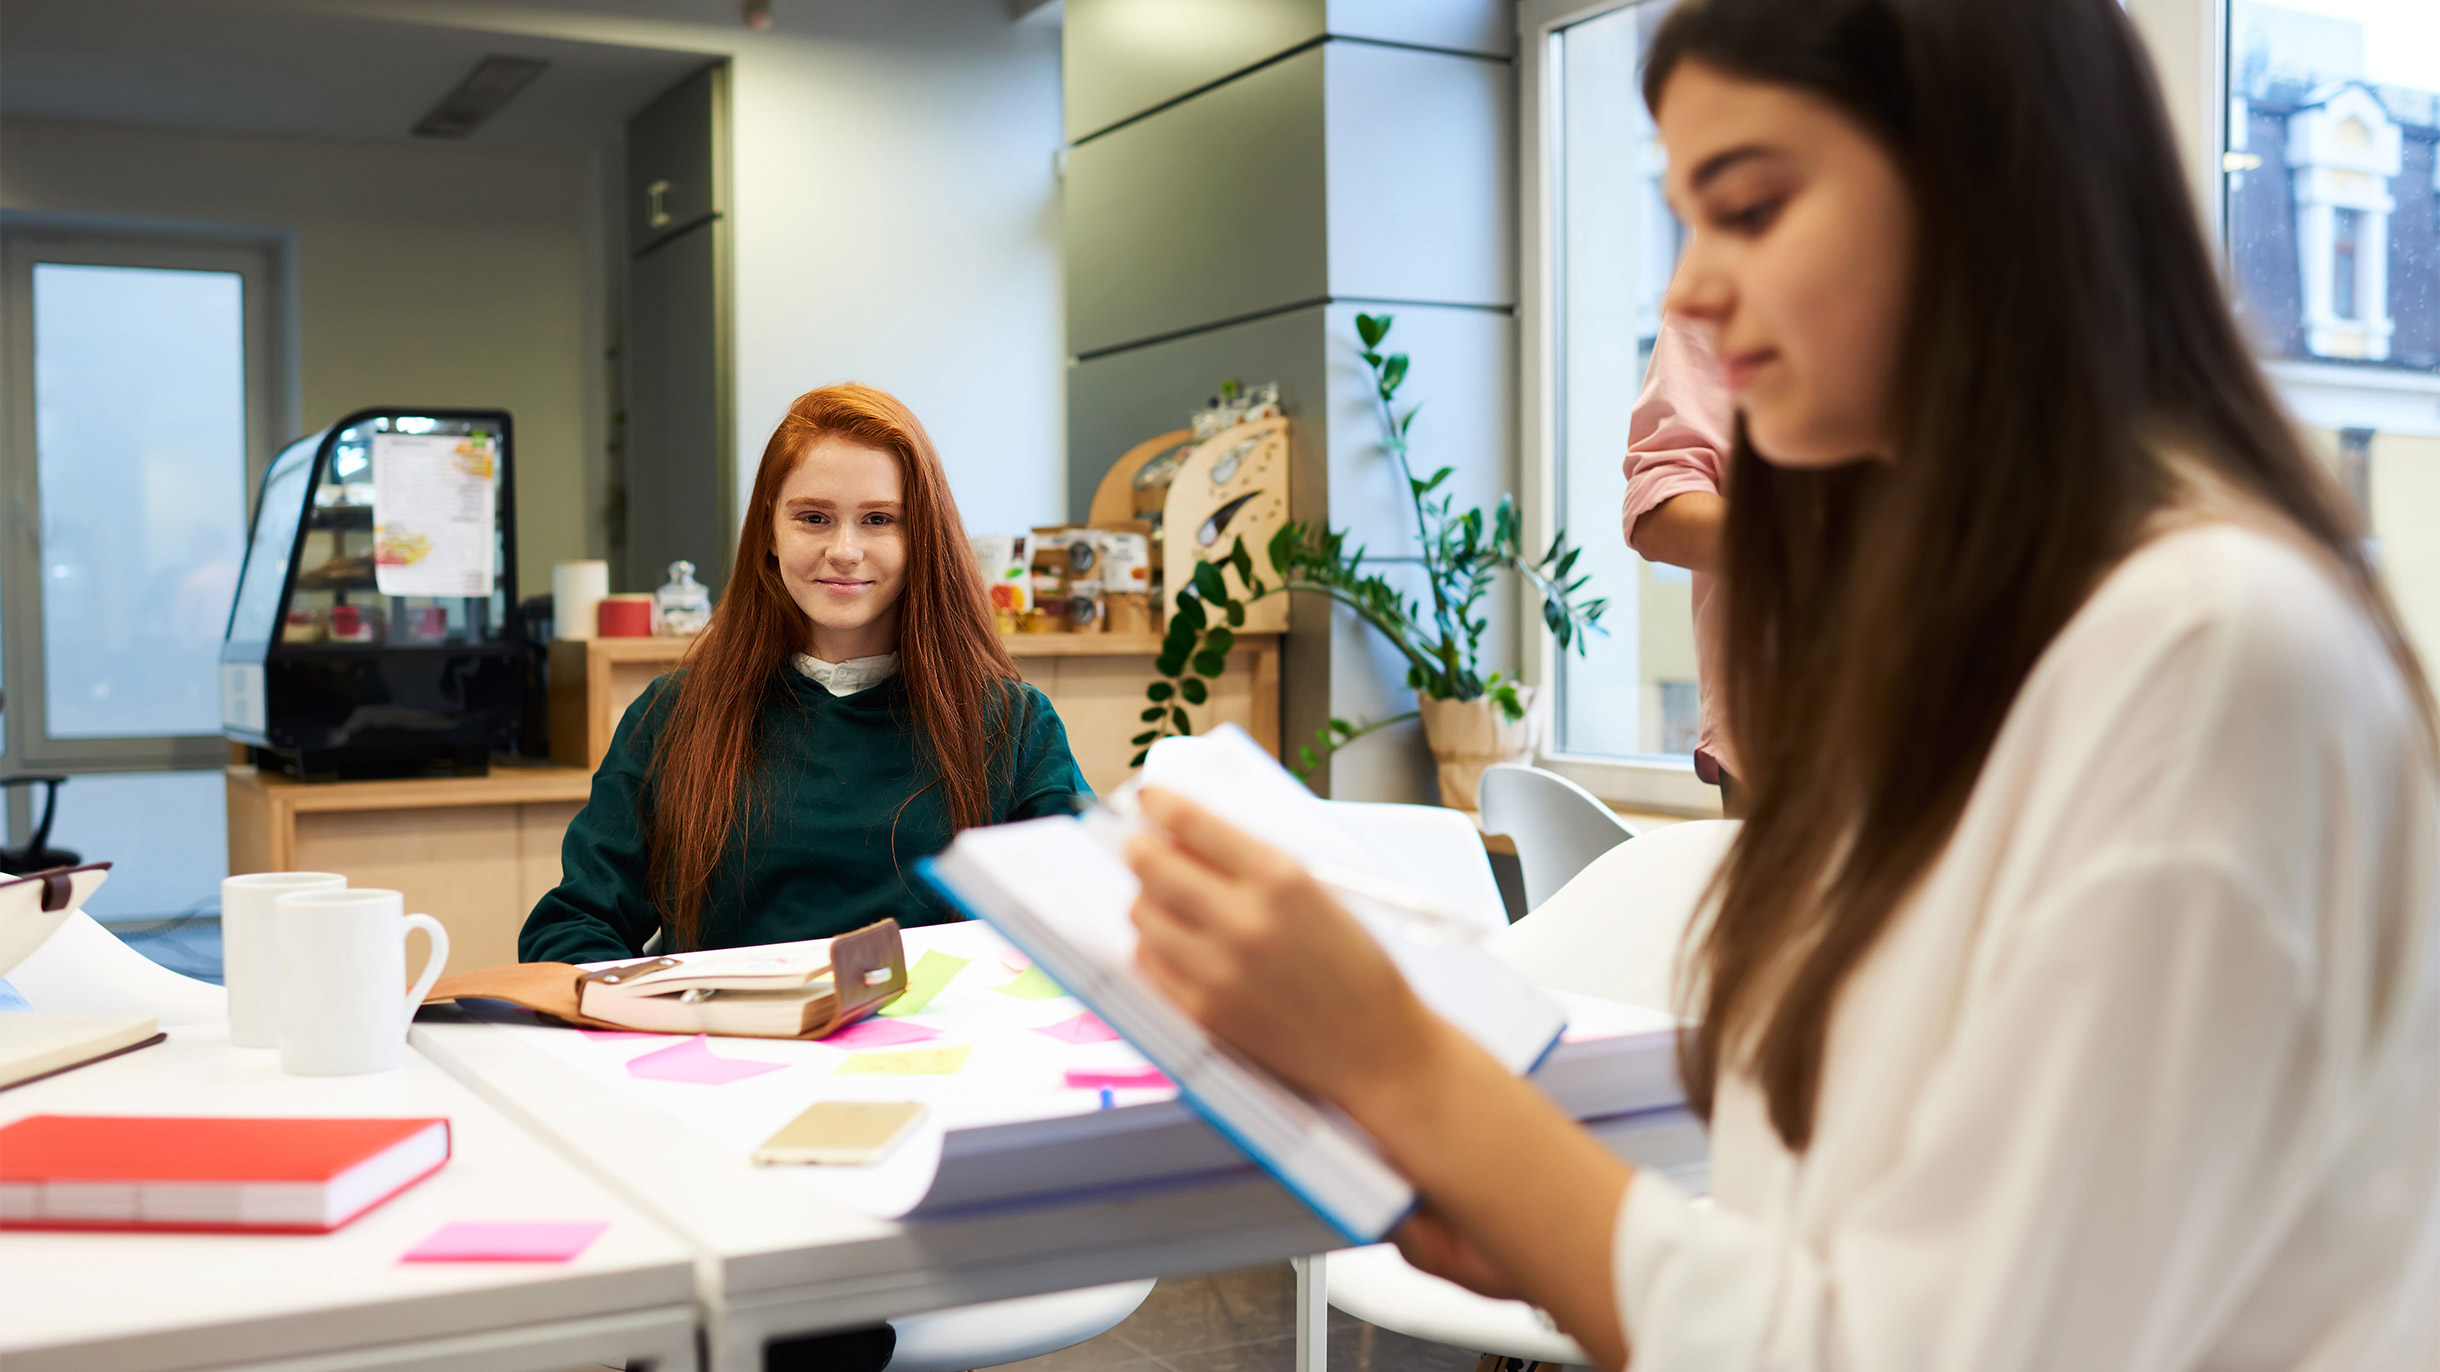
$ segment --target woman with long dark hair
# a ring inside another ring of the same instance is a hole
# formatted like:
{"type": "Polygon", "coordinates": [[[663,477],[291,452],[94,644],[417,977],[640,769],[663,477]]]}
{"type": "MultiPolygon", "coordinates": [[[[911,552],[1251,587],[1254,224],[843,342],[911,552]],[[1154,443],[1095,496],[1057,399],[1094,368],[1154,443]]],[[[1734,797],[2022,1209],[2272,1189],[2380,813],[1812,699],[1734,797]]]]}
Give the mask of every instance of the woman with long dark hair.
{"type": "Polygon", "coordinates": [[[712,622],[679,670],[655,682],[627,712],[563,845],[563,881],[534,908],[519,940],[523,960],[582,962],[633,956],[660,930],[670,951],[826,937],[890,916],[909,926],[951,917],[914,882],[911,863],[944,847],[957,829],[1068,811],[1086,789],[1048,700],[1022,680],[998,636],[943,468],[921,424],[897,399],[870,387],[841,383],[799,396],[770,437],[755,477],[732,573],[712,622]]]}
{"type": "Polygon", "coordinates": [[[1359,1121],[1425,1198],[1400,1240],[1419,1265],[1548,1308],[1605,1366],[1680,1369],[2200,1369],[2427,1370],[2440,1365],[2440,799],[2429,694],[2367,563],[2359,527],[2277,406],[2224,303],[2151,72],[2113,0],[1685,0],[1657,33],[1644,78],[1689,236],[1668,308],[1708,330],[1740,408],[1725,539],[1727,715],[1752,807],[1684,957],[1683,1077],[1712,1128],[1714,1205],[1621,1163],[1415,1000],[1376,947],[1298,867],[1174,796],[1145,798],[1157,831],[1134,843],[1145,971],[1224,1038],[1359,1121]]]}

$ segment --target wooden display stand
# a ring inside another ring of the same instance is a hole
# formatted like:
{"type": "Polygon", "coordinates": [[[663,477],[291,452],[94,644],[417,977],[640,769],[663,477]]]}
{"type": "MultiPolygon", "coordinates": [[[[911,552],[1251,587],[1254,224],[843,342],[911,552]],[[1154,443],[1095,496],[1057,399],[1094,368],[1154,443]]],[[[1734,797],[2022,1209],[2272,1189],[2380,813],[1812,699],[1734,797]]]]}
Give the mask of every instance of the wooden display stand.
{"type": "Polygon", "coordinates": [[[450,932],[448,974],[515,961],[517,934],[536,901],[559,882],[563,832],[590,794],[590,769],[496,763],[487,776],[306,783],[238,764],[225,769],[230,873],[298,870],[338,872],[353,886],[400,889],[408,910],[431,913],[450,932]]]}
{"type": "MultiPolygon", "coordinates": [[[[1222,562],[1242,537],[1260,575],[1274,576],[1266,554],[1271,538],[1288,519],[1288,418],[1276,417],[1236,425],[1202,442],[1180,465],[1160,499],[1165,595],[1171,597],[1190,582],[1196,561],[1222,562]]],[[[1122,527],[1138,518],[1133,480],[1147,462],[1192,440],[1191,430],[1177,430],[1130,448],[1101,479],[1088,509],[1088,523],[1102,527],[1122,527]]],[[[1249,606],[1241,633],[1283,633],[1288,628],[1288,596],[1274,595],[1249,606]]],[[[1247,589],[1233,571],[1223,573],[1232,594],[1243,595],[1247,589]]]]}

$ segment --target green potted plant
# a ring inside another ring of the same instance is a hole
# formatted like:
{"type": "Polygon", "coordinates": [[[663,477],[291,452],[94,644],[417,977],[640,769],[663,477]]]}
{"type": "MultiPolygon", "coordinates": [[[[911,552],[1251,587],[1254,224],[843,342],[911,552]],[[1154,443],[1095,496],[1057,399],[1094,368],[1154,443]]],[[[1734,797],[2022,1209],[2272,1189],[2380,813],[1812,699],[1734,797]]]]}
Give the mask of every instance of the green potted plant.
{"type": "Polygon", "coordinates": [[[1429,604],[1418,601],[1366,566],[1365,548],[1348,549],[1344,533],[1291,522],[1270,539],[1262,571],[1240,538],[1224,560],[1247,590],[1232,596],[1220,562],[1197,563],[1191,585],[1179,588],[1141,718],[1149,727],[1134,737],[1136,766],[1159,737],[1193,732],[1184,706],[1202,704],[1222,671],[1248,604],[1271,595],[1301,592],[1331,599],[1377,630],[1407,664],[1405,684],[1418,693],[1418,709],[1358,724],[1333,717],[1293,759],[1299,773],[1311,773],[1328,753],[1376,730],[1420,716],[1438,765],[1442,803],[1470,811],[1483,766],[1531,751],[1533,688],[1481,668],[1482,639],[1489,626],[1481,605],[1501,571],[1517,574],[1540,597],[1543,619],[1563,650],[1582,651],[1587,634],[1598,629],[1607,601],[1582,595],[1589,577],[1572,575],[1578,555],[1561,530],[1539,558],[1528,557],[1513,499],[1504,495],[1488,518],[1479,507],[1456,512],[1442,488],[1456,469],[1446,466],[1420,479],[1413,470],[1408,435],[1420,406],[1398,407],[1397,397],[1410,369],[1407,354],[1381,352],[1394,317],[1359,314],[1356,323],[1382,427],[1382,449],[1392,458],[1411,502],[1429,604]]]}

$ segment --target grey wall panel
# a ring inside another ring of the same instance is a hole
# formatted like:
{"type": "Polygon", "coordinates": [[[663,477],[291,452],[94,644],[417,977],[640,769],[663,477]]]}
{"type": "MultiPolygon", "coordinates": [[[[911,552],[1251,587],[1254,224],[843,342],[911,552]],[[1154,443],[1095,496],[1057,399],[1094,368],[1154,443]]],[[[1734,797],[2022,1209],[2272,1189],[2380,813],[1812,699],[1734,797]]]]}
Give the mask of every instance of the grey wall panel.
{"type": "Polygon", "coordinates": [[[1510,306],[1515,302],[1514,87],[1512,67],[1503,62],[1358,43],[1332,42],[1323,49],[1327,71],[1330,292],[1337,297],[1510,306]]]}
{"type": "Polygon", "coordinates": [[[1325,0],[1067,0],[1063,20],[1063,53],[1067,139],[1075,142],[1324,34],[1325,0]]]}
{"type": "Polygon", "coordinates": [[[1427,46],[1505,57],[1513,53],[1516,30],[1514,0],[1328,0],[1327,21],[1329,34],[1427,46]]]}
{"type": "Polygon", "coordinates": [[[696,564],[699,578],[717,593],[724,582],[732,554],[732,461],[725,437],[729,400],[722,372],[721,221],[713,221],[668,241],[631,264],[628,283],[627,384],[628,421],[624,460],[626,534],[618,590],[649,590],[663,583],[668,562],[682,557],[696,564]]]}
{"type": "Polygon", "coordinates": [[[1213,90],[1072,150],[1064,195],[1069,350],[1083,355],[1322,297],[1326,292],[1328,234],[1323,129],[1324,51],[1318,48],[1213,90]]]}
{"type": "Polygon", "coordinates": [[[627,248],[639,252],[714,215],[727,212],[728,189],[721,165],[726,145],[727,67],[716,63],[666,91],[628,122],[626,134],[627,172],[627,248]]]}
{"type": "MultiPolygon", "coordinates": [[[[1104,472],[1131,447],[1165,431],[1185,427],[1193,410],[1215,391],[1220,378],[1233,376],[1251,386],[1278,380],[1286,412],[1300,421],[1290,429],[1298,472],[1326,473],[1325,442],[1320,426],[1308,417],[1320,414],[1325,388],[1322,308],[1316,307],[1083,361],[1070,368],[1068,392],[1069,514],[1081,520],[1104,472]]],[[[1295,494],[1319,504],[1319,490],[1295,494]]],[[[1301,514],[1307,506],[1292,500],[1292,511],[1301,514]]]]}

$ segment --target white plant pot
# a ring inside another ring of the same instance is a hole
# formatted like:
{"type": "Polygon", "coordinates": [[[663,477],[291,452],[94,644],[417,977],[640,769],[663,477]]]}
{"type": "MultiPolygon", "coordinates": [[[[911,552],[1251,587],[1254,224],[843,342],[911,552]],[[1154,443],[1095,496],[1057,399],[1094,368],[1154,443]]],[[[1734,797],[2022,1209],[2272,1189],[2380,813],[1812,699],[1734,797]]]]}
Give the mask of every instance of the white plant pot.
{"type": "Polygon", "coordinates": [[[1474,815],[1478,807],[1478,790],[1482,773],[1493,764],[1530,762],[1538,735],[1537,687],[1520,685],[1516,689],[1525,711],[1521,719],[1510,722],[1487,695],[1470,701],[1420,699],[1419,708],[1424,731],[1435,761],[1441,804],[1474,815]]]}

